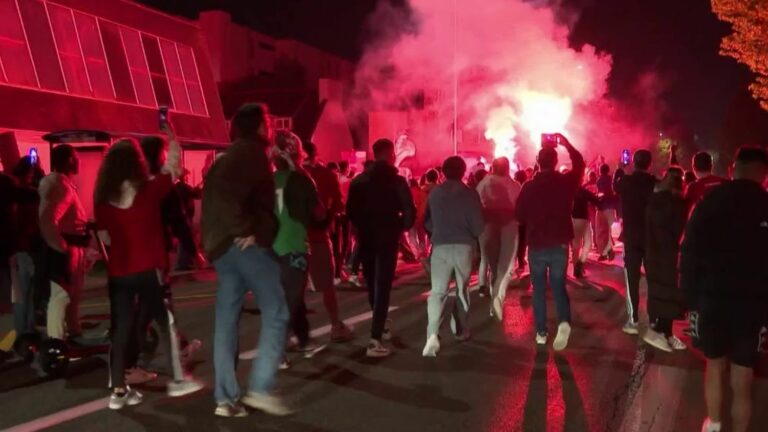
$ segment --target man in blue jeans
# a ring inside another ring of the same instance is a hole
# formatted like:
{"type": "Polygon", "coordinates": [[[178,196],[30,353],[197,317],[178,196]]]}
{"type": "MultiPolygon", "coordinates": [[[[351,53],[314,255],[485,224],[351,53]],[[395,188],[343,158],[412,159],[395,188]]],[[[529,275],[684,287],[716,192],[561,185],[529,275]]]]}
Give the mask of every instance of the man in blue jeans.
{"type": "Polygon", "coordinates": [[[524,185],[517,202],[516,215],[519,222],[525,226],[529,252],[529,262],[533,287],[533,306],[536,330],[536,343],[544,346],[547,341],[547,324],[546,301],[547,272],[555,298],[559,323],[558,330],[553,346],[556,351],[565,350],[571,333],[570,318],[570,303],[565,285],[568,260],[568,245],[574,236],[571,213],[575,197],[584,175],[585,165],[583,157],[563,135],[557,133],[556,142],[567,150],[572,163],[571,170],[564,174],[557,172],[558,156],[555,148],[545,147],[540,150],[537,160],[540,170],[538,175],[524,185]]]}
{"type": "Polygon", "coordinates": [[[217,160],[207,175],[203,193],[202,212],[203,244],[216,269],[219,279],[219,288],[217,292],[214,349],[215,386],[214,395],[217,405],[215,415],[223,417],[243,417],[248,414],[243,405],[275,415],[288,415],[293,411],[279,398],[273,394],[278,367],[285,349],[286,329],[289,313],[280,279],[280,267],[271,250],[277,228],[274,181],[266,152],[270,141],[270,131],[267,108],[259,104],[245,104],[232,120],[232,143],[225,153],[217,160]],[[240,398],[240,389],[235,372],[238,344],[238,323],[244,297],[249,290],[260,307],[262,321],[257,356],[253,362],[246,396],[240,398]]]}

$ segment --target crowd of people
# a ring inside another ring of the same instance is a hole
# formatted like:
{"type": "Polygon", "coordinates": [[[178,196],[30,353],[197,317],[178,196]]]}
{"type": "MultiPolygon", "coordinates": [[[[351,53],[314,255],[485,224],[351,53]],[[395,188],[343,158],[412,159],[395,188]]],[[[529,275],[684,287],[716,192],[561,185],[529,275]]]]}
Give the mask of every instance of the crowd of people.
{"type": "Polygon", "coordinates": [[[510,161],[503,157],[469,170],[464,159],[454,155],[416,180],[399,176],[392,140],[379,139],[372,145],[372,159],[357,176],[347,162],[322,164],[315,145],[286,130],[272,131],[266,106],[246,103],[232,119],[232,142],[207,172],[201,193],[178,179],[184,175],[180,162],[181,150],[169,123],[162,128],[167,138],[123,139],[109,147],[97,176],[94,198],[95,223],[88,221],[72,177],[78,173],[77,153],[70,145],[57,145],[51,152],[51,173],[46,176],[30,157],[22,158],[10,176],[0,176],[3,197],[14,197],[0,215],[12,242],[3,242],[3,267],[15,280],[14,324],[19,334],[36,332],[37,311],[46,309],[47,337],[75,341],[81,333],[78,307],[87,266],[86,253],[94,231],[108,249],[107,267],[111,315],[109,367],[110,409],[141,403],[142,397],[130,384],[154,379],[141,355],[150,322],[158,327],[168,358],[168,396],[183,396],[204,387],[185,371],[183,359],[202,344],[185,338],[175,319],[169,276],[173,237],[179,242],[179,268],[205,264],[191,228],[190,199],[202,198],[201,246],[218,275],[213,346],[215,416],[243,417],[249,407],[277,415],[289,415],[294,409],[274,393],[278,369],[290,367],[287,351],[310,357],[324,346],[312,339],[305,300],[307,289],[320,291],[331,327],[330,341],[342,344],[353,339],[353,332],[340,316],[336,287],[344,282],[367,288],[372,317],[366,356],[385,357],[392,353],[393,321],[387,316],[398,259],[423,264],[431,280],[423,357],[438,356],[442,319],[448,316],[452,335],[459,341],[470,340],[471,278],[476,272],[479,295],[490,298],[488,315],[503,322],[506,291],[529,267],[533,293],[534,343],[544,346],[550,341],[545,290],[552,289],[558,322],[552,344],[555,351],[566,350],[574,329],[566,281],[570,261],[574,278],[587,278],[585,266],[592,251],[598,263],[614,261],[618,243],[623,244],[627,318],[622,330],[665,352],[688,348],[673,330],[673,322],[688,319],[687,333],[707,358],[705,388],[708,416],[702,431],[713,432],[721,430],[725,379],[730,370],[733,430],[745,431],[750,420],[752,375],[765,331],[768,298],[762,286],[768,281],[768,193],[765,189],[768,157],[764,149],[746,146],[737,152],[731,179],[713,175],[713,158],[703,151],[692,159],[693,173],[686,173],[673,157],[660,179],[650,172],[653,161],[649,150],[636,150],[629,166],[612,170],[605,162],[588,171],[583,155],[561,134],[556,141],[570,158],[569,169],[559,169],[559,150],[545,145],[538,153],[535,168],[513,170],[510,161]],[[236,378],[239,316],[247,293],[251,293],[261,312],[260,337],[244,395],[236,378]],[[646,274],[648,327],[641,329],[640,284],[643,268],[646,274]],[[456,296],[447,295],[454,281],[456,296]],[[620,221],[621,236],[612,233],[620,221]]]}

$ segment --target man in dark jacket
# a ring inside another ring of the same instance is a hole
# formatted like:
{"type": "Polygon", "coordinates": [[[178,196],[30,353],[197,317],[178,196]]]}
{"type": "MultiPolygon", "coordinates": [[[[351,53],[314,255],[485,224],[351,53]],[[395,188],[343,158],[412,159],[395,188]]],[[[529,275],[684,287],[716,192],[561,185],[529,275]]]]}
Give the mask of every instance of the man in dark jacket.
{"type": "Polygon", "coordinates": [[[753,372],[766,331],[765,327],[768,316],[768,246],[768,194],[762,186],[768,173],[768,156],[762,148],[749,147],[738,150],[733,181],[723,183],[708,192],[694,209],[686,229],[681,251],[680,270],[680,283],[687,299],[694,343],[701,349],[707,359],[705,391],[709,416],[701,431],[714,432],[721,430],[721,402],[723,398],[723,383],[730,368],[730,381],[733,392],[732,412],[733,424],[728,430],[744,432],[748,429],[751,413],[751,395],[753,372]]]}
{"type": "Polygon", "coordinates": [[[647,305],[650,327],[642,337],[645,342],[656,348],[667,352],[686,349],[686,345],[673,333],[673,320],[684,319],[685,309],[682,292],[678,286],[678,261],[679,243],[686,221],[685,205],[682,194],[684,187],[684,171],[679,167],[670,167],[649,199],[646,215],[646,255],[645,266],[648,289],[648,298],[647,305]]]}
{"type": "Polygon", "coordinates": [[[570,304],[565,284],[568,259],[568,245],[574,237],[571,215],[576,194],[581,184],[585,168],[583,157],[564,136],[558,134],[558,143],[568,151],[572,164],[572,169],[564,175],[556,171],[558,160],[557,151],[553,148],[544,148],[540,151],[537,159],[541,172],[524,185],[517,202],[516,213],[517,219],[525,225],[529,251],[529,262],[533,287],[533,304],[537,344],[544,345],[547,341],[547,325],[546,300],[547,274],[555,298],[559,323],[557,335],[552,346],[558,351],[566,348],[571,333],[570,318],[570,304]]]}
{"type": "Polygon", "coordinates": [[[214,164],[207,175],[203,192],[202,217],[203,244],[218,273],[219,287],[217,291],[214,344],[214,354],[216,415],[226,417],[241,417],[248,414],[241,403],[274,415],[286,415],[292,412],[281,399],[273,395],[277,371],[284,352],[289,313],[280,278],[280,267],[272,252],[277,226],[275,211],[275,186],[269,161],[266,153],[271,137],[267,108],[259,104],[245,104],[232,119],[232,144],[214,164]],[[262,322],[258,346],[258,356],[254,359],[250,375],[248,393],[240,399],[240,389],[235,372],[238,343],[238,323],[243,300],[248,290],[253,293],[261,312],[262,322]]]}
{"type": "Polygon", "coordinates": [[[367,348],[367,356],[372,357],[385,357],[392,353],[390,349],[382,346],[382,339],[387,340],[391,338],[391,332],[387,325],[387,316],[389,305],[389,299],[397,263],[398,243],[402,234],[413,226],[416,212],[412,197],[407,183],[394,166],[395,156],[394,145],[391,140],[381,139],[374,143],[373,152],[376,161],[372,168],[354,179],[351,184],[347,206],[347,213],[353,225],[357,229],[364,275],[366,280],[369,292],[369,302],[373,311],[371,339],[367,348]]]}
{"type": "Polygon", "coordinates": [[[633,157],[633,163],[634,169],[632,173],[623,177],[617,185],[617,192],[620,196],[623,215],[623,224],[622,239],[624,243],[624,255],[627,289],[626,298],[628,320],[622,329],[626,334],[638,335],[639,309],[639,287],[641,275],[641,267],[645,259],[645,221],[647,204],[656,184],[657,179],[648,172],[652,162],[651,153],[646,150],[637,150],[633,157]]]}

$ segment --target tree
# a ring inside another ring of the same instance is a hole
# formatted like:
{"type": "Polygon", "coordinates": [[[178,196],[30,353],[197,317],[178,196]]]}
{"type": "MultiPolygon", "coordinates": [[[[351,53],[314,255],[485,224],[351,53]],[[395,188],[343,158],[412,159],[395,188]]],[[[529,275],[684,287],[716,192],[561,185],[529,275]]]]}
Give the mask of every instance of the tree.
{"type": "Polygon", "coordinates": [[[712,0],[712,9],[720,20],[731,24],[733,33],[724,37],[721,47],[721,55],[729,56],[746,65],[757,75],[755,80],[749,88],[754,98],[759,101],[763,109],[768,110],[768,0],[712,0]]]}

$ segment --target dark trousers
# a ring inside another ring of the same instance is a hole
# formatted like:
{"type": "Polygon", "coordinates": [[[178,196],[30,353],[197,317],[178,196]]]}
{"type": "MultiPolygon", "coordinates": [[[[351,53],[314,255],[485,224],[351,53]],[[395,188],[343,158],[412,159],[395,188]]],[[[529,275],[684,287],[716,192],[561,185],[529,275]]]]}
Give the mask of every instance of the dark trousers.
{"type": "Polygon", "coordinates": [[[344,263],[349,255],[350,251],[350,223],[346,216],[347,215],[339,215],[336,219],[331,237],[334,257],[334,261],[336,264],[334,278],[341,278],[343,268],[342,263],[344,263]]]}
{"type": "Polygon", "coordinates": [[[183,377],[178,355],[178,345],[171,331],[171,315],[166,308],[163,298],[162,282],[157,271],[153,270],[122,277],[113,277],[109,279],[109,289],[111,316],[111,346],[109,355],[110,387],[125,387],[124,379],[126,367],[135,363],[140,349],[146,345],[147,323],[152,319],[158,323],[160,341],[168,354],[169,366],[177,380],[183,377]]]}
{"type": "Polygon", "coordinates": [[[525,258],[527,250],[526,233],[526,227],[523,225],[519,225],[518,246],[517,254],[518,266],[523,269],[525,262],[525,258]]]}
{"type": "MultiPolygon", "coordinates": [[[[146,335],[149,330],[150,326],[156,315],[152,305],[144,303],[139,305],[138,309],[137,322],[136,328],[139,333],[128,349],[126,367],[130,369],[137,366],[147,368],[156,354],[157,345],[152,344],[138,345],[139,341],[146,341],[146,335]]],[[[175,317],[175,312],[171,284],[166,280],[162,285],[162,295],[165,309],[175,317]]],[[[172,326],[180,349],[184,349],[189,343],[188,339],[179,329],[177,325],[172,326]]],[[[162,316],[167,318],[167,314],[163,313],[162,316]]]]}
{"type": "Polygon", "coordinates": [[[285,293],[286,299],[290,314],[290,323],[291,329],[301,345],[307,344],[309,337],[309,323],[307,317],[307,310],[305,302],[305,290],[308,280],[308,262],[306,254],[290,254],[279,257],[281,272],[281,279],[285,293]]]}
{"type": "Polygon", "coordinates": [[[672,337],[672,333],[673,321],[670,319],[650,316],[650,320],[651,326],[655,331],[660,333],[668,337],[672,337]]]}
{"type": "Polygon", "coordinates": [[[348,262],[349,269],[351,275],[358,275],[360,268],[361,264],[360,249],[360,243],[359,239],[355,239],[354,245],[353,245],[348,262]]]}
{"type": "Polygon", "coordinates": [[[382,336],[386,323],[390,300],[390,294],[392,287],[396,268],[400,235],[394,235],[389,238],[371,238],[359,237],[360,244],[361,262],[363,266],[363,273],[367,284],[369,295],[369,302],[373,312],[371,335],[372,339],[380,340],[382,336]]]}
{"type": "Polygon", "coordinates": [[[639,298],[640,292],[639,288],[641,275],[641,267],[643,266],[645,258],[645,252],[644,248],[629,244],[625,244],[624,261],[625,261],[626,293],[626,302],[628,315],[636,324],[639,320],[639,298]]]}

